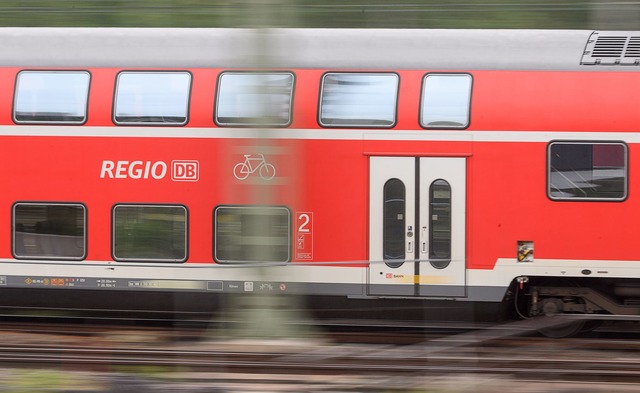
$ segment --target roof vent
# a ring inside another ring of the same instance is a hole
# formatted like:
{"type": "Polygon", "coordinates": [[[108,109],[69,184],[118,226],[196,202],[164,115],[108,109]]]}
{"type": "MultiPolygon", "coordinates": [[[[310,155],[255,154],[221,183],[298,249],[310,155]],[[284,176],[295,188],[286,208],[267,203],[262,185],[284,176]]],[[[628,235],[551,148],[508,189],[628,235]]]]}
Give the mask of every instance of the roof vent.
{"type": "Polygon", "coordinates": [[[616,31],[604,32],[594,31],[587,42],[581,63],[583,65],[640,65],[640,32],[626,32],[616,31]]]}

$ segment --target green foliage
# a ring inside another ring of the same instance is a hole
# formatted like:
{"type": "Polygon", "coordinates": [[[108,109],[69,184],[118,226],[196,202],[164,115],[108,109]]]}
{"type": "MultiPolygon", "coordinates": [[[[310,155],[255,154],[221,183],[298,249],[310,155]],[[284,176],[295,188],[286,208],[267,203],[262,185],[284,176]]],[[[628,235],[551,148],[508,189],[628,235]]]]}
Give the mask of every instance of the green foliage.
{"type": "Polygon", "coordinates": [[[22,370],[16,369],[9,372],[4,378],[2,382],[4,386],[0,390],[4,392],[18,392],[22,393],[41,392],[79,391],[87,391],[86,386],[94,386],[88,379],[84,378],[78,374],[65,373],[54,370],[45,369],[41,370],[22,370]]]}
{"type": "Polygon", "coordinates": [[[324,0],[320,3],[316,0],[60,0],[15,0],[0,2],[0,26],[172,27],[263,27],[436,28],[571,28],[591,29],[606,28],[613,24],[620,29],[639,29],[640,19],[640,4],[607,0],[574,0],[554,1],[522,0],[324,0]]]}
{"type": "Polygon", "coordinates": [[[137,375],[146,377],[151,378],[156,378],[160,379],[165,378],[172,372],[178,372],[181,370],[176,367],[165,366],[143,365],[116,365],[112,367],[112,371],[125,375],[137,375]]]}

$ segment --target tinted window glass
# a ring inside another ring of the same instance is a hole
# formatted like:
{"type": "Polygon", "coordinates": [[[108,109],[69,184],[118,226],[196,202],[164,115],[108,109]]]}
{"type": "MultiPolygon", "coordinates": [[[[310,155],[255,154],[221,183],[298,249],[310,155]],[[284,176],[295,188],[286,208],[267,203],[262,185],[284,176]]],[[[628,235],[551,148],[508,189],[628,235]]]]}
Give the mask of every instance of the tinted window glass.
{"type": "Polygon", "coordinates": [[[13,206],[13,245],[14,255],[18,258],[67,259],[79,260],[85,258],[86,242],[86,213],[84,205],[75,204],[51,204],[29,203],[18,203],[13,206]]]}
{"type": "Polygon", "coordinates": [[[403,264],[405,257],[405,218],[406,193],[404,183],[398,179],[390,179],[385,184],[383,190],[383,196],[384,200],[383,209],[383,257],[385,261],[398,261],[396,262],[386,262],[389,267],[398,267],[403,264]]]}
{"type": "Polygon", "coordinates": [[[333,126],[392,127],[396,121],[396,108],[399,80],[398,74],[330,73],[323,77],[320,108],[320,124],[324,126],[333,126]]]}
{"type": "Polygon", "coordinates": [[[430,74],[424,77],[421,105],[421,112],[420,117],[422,126],[428,128],[466,128],[469,124],[469,119],[472,79],[470,75],[466,74],[430,74]]]}
{"type": "Polygon", "coordinates": [[[114,113],[114,119],[117,124],[147,124],[170,125],[184,125],[187,121],[191,76],[188,72],[123,72],[118,75],[114,113]]]}
{"type": "Polygon", "coordinates": [[[451,258],[451,187],[447,181],[440,179],[433,182],[430,186],[430,198],[429,215],[431,222],[429,230],[429,256],[432,266],[439,268],[444,268],[449,265],[451,258]]]}
{"type": "Polygon", "coordinates": [[[90,73],[83,71],[21,71],[17,77],[14,104],[14,120],[18,123],[82,123],[86,121],[88,96],[90,80],[90,73]]]}
{"type": "Polygon", "coordinates": [[[237,206],[226,206],[216,208],[214,215],[215,228],[214,235],[214,257],[217,262],[263,262],[267,261],[284,262],[289,261],[291,244],[290,233],[290,213],[288,209],[283,207],[237,206]]]}
{"type": "Polygon", "coordinates": [[[256,125],[287,126],[291,121],[292,100],[294,79],[293,74],[287,73],[274,73],[270,74],[256,73],[227,73],[220,75],[216,105],[216,122],[221,125],[235,126],[256,125]]]}
{"type": "Polygon", "coordinates": [[[551,199],[558,200],[624,200],[627,195],[627,146],[621,143],[590,143],[554,142],[549,145],[548,152],[548,194],[551,199]]]}
{"type": "Polygon", "coordinates": [[[113,222],[114,238],[113,252],[115,259],[121,261],[141,261],[182,262],[187,259],[187,251],[186,247],[187,241],[187,209],[182,206],[160,206],[120,205],[113,208],[113,222]]]}

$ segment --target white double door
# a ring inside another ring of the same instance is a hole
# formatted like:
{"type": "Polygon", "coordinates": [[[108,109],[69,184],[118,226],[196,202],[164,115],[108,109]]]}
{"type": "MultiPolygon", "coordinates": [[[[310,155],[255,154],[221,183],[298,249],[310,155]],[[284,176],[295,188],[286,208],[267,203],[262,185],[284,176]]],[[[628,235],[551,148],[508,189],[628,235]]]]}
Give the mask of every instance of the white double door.
{"type": "Polygon", "coordinates": [[[459,157],[370,157],[369,270],[368,274],[369,294],[384,296],[465,297],[466,293],[466,228],[466,159],[459,157]]]}

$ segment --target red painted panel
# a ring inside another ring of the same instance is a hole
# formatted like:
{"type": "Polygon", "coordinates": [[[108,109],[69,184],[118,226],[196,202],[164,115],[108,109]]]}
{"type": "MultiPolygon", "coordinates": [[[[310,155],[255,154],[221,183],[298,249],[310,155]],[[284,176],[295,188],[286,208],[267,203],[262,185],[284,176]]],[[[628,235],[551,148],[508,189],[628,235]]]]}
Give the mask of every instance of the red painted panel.
{"type": "MultiPolygon", "coordinates": [[[[640,188],[640,179],[630,178],[630,197],[624,202],[553,202],[546,197],[546,142],[473,142],[473,138],[485,131],[543,131],[551,133],[558,131],[637,132],[640,119],[633,96],[640,77],[638,73],[491,71],[474,71],[471,124],[465,141],[394,140],[394,132],[417,132],[421,82],[427,71],[399,71],[401,79],[397,127],[387,130],[383,140],[325,140],[316,119],[321,75],[328,70],[295,70],[296,84],[292,129],[298,130],[306,139],[270,140],[198,138],[78,137],[1,136],[0,148],[0,179],[6,190],[0,194],[0,222],[10,223],[10,206],[17,201],[52,201],[81,202],[87,205],[89,222],[89,259],[110,260],[110,212],[115,203],[184,203],[190,211],[190,262],[212,262],[212,210],[220,204],[268,204],[288,206],[292,212],[313,212],[313,260],[293,261],[306,264],[321,261],[362,261],[367,259],[368,183],[368,155],[429,156],[468,156],[468,267],[491,268],[497,258],[515,258],[517,240],[534,240],[536,258],[597,259],[637,259],[632,226],[640,217],[633,191],[640,188]],[[234,177],[234,167],[248,156],[260,155],[277,170],[274,180],[261,179],[258,172],[243,181],[234,177]],[[170,171],[173,160],[198,161],[199,181],[172,181],[170,171]],[[137,178],[136,168],[163,162],[168,170],[161,179],[137,178]],[[119,166],[118,178],[101,178],[101,169],[105,159],[119,166]]],[[[212,118],[218,69],[194,69],[189,127],[216,128],[212,118]]],[[[93,69],[87,126],[114,127],[110,115],[117,69],[93,69]]],[[[0,124],[10,125],[13,90],[17,68],[0,69],[0,124]]],[[[0,225],[0,257],[10,258],[10,225],[0,225]]],[[[637,163],[638,146],[629,145],[631,174],[637,163]]],[[[45,130],[55,130],[57,126],[38,126],[45,130]]],[[[9,133],[24,127],[4,128],[9,133]]],[[[420,135],[436,134],[429,130],[420,135]]]]}
{"type": "MultiPolygon", "coordinates": [[[[637,260],[637,253],[634,249],[633,223],[640,219],[640,211],[634,207],[637,199],[632,192],[626,202],[582,202],[552,201],[546,197],[546,143],[479,143],[474,145],[474,155],[469,161],[470,174],[469,179],[470,198],[468,204],[472,210],[468,217],[468,229],[471,240],[469,266],[473,268],[487,268],[494,265],[496,258],[515,258],[517,240],[530,240],[535,242],[535,257],[542,259],[637,260]]],[[[630,156],[639,155],[637,145],[630,145],[630,156]]],[[[632,176],[629,187],[632,191],[640,186],[632,176]]],[[[638,159],[632,159],[630,164],[631,168],[638,159]]]]}
{"type": "Polygon", "coordinates": [[[604,73],[600,72],[513,72],[484,71],[472,73],[474,77],[471,130],[536,131],[638,131],[640,116],[634,97],[634,88],[640,81],[640,74],[631,72],[604,73]]]}

